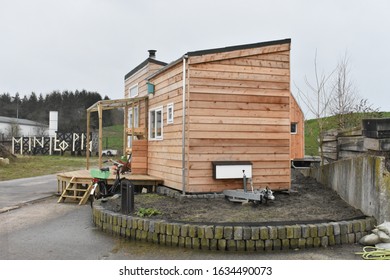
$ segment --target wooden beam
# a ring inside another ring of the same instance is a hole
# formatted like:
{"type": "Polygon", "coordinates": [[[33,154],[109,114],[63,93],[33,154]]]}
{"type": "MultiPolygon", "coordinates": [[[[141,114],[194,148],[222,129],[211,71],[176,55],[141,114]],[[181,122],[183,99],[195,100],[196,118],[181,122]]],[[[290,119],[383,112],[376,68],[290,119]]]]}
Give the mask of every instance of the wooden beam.
{"type": "Polygon", "coordinates": [[[127,136],[128,122],[128,111],[129,109],[127,105],[125,108],[124,106],[124,123],[123,140],[123,155],[126,155],[127,149],[127,148],[131,148],[129,147],[127,147],[127,140],[128,134],[127,136]]]}

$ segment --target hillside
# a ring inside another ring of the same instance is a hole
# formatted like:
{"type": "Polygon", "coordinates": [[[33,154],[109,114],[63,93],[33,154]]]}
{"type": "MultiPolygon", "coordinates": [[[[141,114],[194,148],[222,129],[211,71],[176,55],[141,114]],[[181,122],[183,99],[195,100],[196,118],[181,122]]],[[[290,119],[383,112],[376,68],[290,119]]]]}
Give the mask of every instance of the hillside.
{"type": "MultiPolygon", "coordinates": [[[[318,141],[319,129],[317,119],[311,119],[305,121],[305,155],[316,156],[319,154],[318,149],[318,141]]],[[[331,117],[323,118],[325,126],[324,125],[325,130],[336,129],[337,127],[337,116],[333,116],[331,117]]],[[[351,122],[354,124],[349,127],[356,126],[354,127],[361,126],[361,119],[370,118],[368,114],[362,115],[364,114],[351,114],[351,122]]],[[[390,112],[381,112],[379,113],[375,113],[374,117],[390,118],[390,112]]]]}

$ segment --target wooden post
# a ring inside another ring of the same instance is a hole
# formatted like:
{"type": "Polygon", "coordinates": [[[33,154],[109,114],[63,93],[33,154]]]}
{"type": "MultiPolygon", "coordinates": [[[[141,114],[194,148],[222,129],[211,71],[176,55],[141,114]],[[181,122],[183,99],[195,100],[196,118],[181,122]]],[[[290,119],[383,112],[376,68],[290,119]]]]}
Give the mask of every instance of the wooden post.
{"type": "Polygon", "coordinates": [[[148,99],[144,99],[145,107],[145,121],[144,125],[145,127],[144,134],[145,132],[144,137],[147,141],[148,140],[149,134],[148,127],[149,129],[149,118],[148,120],[149,114],[149,108],[148,99]]]}
{"type": "Polygon", "coordinates": [[[102,140],[103,136],[102,123],[103,114],[102,105],[100,101],[98,104],[98,110],[99,128],[99,168],[102,168],[102,140]]]}
{"type": "Polygon", "coordinates": [[[86,169],[89,170],[90,151],[90,113],[91,112],[87,111],[87,126],[86,147],[86,169]]]}
{"type": "Polygon", "coordinates": [[[126,106],[124,108],[124,123],[123,140],[123,155],[126,155],[127,145],[127,137],[128,121],[128,107],[126,103],[126,106]]]}

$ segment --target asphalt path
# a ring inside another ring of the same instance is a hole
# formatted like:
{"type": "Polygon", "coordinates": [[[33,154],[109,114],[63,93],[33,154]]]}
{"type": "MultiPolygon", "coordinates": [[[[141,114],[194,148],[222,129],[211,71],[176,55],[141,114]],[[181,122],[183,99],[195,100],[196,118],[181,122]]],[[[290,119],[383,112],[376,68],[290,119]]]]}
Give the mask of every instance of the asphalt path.
{"type": "Polygon", "coordinates": [[[200,260],[204,259],[219,260],[237,260],[241,259],[254,260],[260,259],[281,260],[330,260],[334,259],[353,260],[361,259],[354,253],[361,250],[360,245],[337,246],[325,248],[271,252],[217,252],[165,246],[144,242],[131,241],[126,239],[102,232],[93,225],[91,208],[88,204],[80,206],[74,203],[57,203],[57,197],[51,197],[32,203],[28,203],[17,209],[0,213],[0,260],[100,260],[104,259],[117,260],[135,259],[140,260],[149,260],[158,259],[173,260],[177,259],[186,260],[200,260]]]}
{"type": "Polygon", "coordinates": [[[54,195],[58,192],[57,187],[57,182],[56,175],[46,175],[42,176],[27,178],[4,181],[0,181],[0,213],[8,210],[11,208],[16,208],[26,203],[48,197],[54,195]]]}
{"type": "Polygon", "coordinates": [[[362,247],[356,244],[345,246],[334,246],[323,248],[269,252],[215,252],[174,247],[169,247],[143,242],[136,242],[102,232],[92,224],[92,211],[90,205],[84,205],[80,206],[76,203],[65,202],[58,204],[56,175],[49,175],[32,178],[0,182],[0,243],[0,260],[98,260],[102,259],[119,260],[133,259],[138,260],[151,260],[156,259],[173,260],[177,259],[184,260],[237,260],[241,259],[256,260],[359,260],[361,256],[354,254],[361,251],[362,247]]]}

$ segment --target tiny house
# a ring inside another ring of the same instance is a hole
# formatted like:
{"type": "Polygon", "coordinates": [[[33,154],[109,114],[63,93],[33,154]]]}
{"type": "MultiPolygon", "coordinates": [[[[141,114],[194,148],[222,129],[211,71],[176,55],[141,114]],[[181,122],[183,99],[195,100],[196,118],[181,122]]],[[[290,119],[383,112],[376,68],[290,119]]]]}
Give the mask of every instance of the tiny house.
{"type": "Polygon", "coordinates": [[[127,145],[126,151],[132,154],[132,173],[137,174],[145,174],[163,178],[165,186],[187,193],[223,192],[223,190],[243,188],[243,174],[251,180],[255,188],[269,187],[274,190],[288,190],[290,186],[291,159],[303,156],[303,114],[290,91],[290,39],[189,52],[169,64],[156,60],[155,51],[149,51],[149,57],[125,76],[125,98],[131,101],[125,109],[125,141],[127,145]]]}

